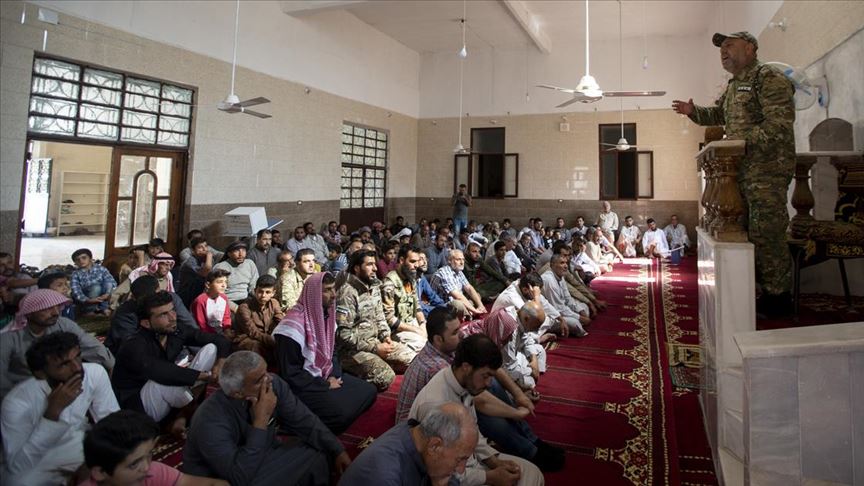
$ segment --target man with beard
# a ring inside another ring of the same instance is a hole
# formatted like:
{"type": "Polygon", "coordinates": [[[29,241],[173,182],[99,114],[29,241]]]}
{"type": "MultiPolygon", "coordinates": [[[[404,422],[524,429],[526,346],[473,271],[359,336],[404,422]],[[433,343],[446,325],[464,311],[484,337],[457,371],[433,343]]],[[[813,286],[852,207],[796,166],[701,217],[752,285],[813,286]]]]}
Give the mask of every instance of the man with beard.
{"type": "Polygon", "coordinates": [[[666,235],[662,230],[658,229],[655,220],[652,218],[647,219],[648,227],[642,238],[642,246],[646,257],[653,258],[668,257],[670,253],[667,241],[666,235]]]}
{"type": "MultiPolygon", "coordinates": [[[[468,408],[471,415],[476,419],[477,414],[473,399],[488,388],[496,371],[502,364],[501,349],[485,334],[475,334],[463,339],[457,347],[452,365],[439,371],[420,392],[415,399],[409,413],[409,419],[421,421],[425,419],[423,412],[428,412],[430,404],[445,402],[460,403],[468,408]]],[[[469,486],[485,484],[493,485],[516,484],[522,486],[544,484],[543,475],[537,466],[522,458],[500,453],[489,445],[485,437],[481,434],[473,454],[468,460],[465,473],[459,478],[462,485],[469,486]]]]}
{"type": "Polygon", "coordinates": [[[447,265],[447,260],[449,252],[448,245],[448,236],[444,233],[440,232],[435,236],[434,245],[426,248],[427,266],[426,275],[431,278],[437,271],[440,268],[447,265]]]}
{"type": "Polygon", "coordinates": [[[255,264],[259,276],[267,274],[269,269],[276,266],[280,250],[273,246],[273,239],[271,231],[267,229],[258,230],[255,246],[248,251],[248,259],[255,264]]]}
{"type": "Polygon", "coordinates": [[[296,304],[302,290],[305,281],[311,274],[315,273],[315,255],[312,249],[306,248],[299,251],[295,257],[296,267],[280,276],[278,283],[278,292],[277,297],[282,307],[282,311],[286,312],[296,304]]]}
{"type": "Polygon", "coordinates": [[[294,229],[293,238],[286,242],[285,248],[291,251],[294,255],[300,250],[306,248],[310,248],[310,242],[306,238],[306,234],[305,230],[303,226],[299,226],[294,229]]]}
{"type": "Polygon", "coordinates": [[[638,226],[634,225],[632,216],[627,215],[624,220],[624,226],[621,227],[616,247],[623,256],[632,258],[637,256],[637,251],[641,235],[638,226]]]}
{"type": "Polygon", "coordinates": [[[375,278],[376,266],[376,257],[374,252],[361,250],[352,255],[350,270],[345,283],[338,291],[336,303],[336,319],[337,323],[336,344],[341,359],[342,369],[372,383],[381,391],[386,390],[394,380],[396,372],[402,373],[417,353],[400,342],[391,341],[391,330],[384,315],[380,291],[380,282],[375,278]]]}
{"type": "Polygon", "coordinates": [[[220,269],[230,272],[227,288],[225,294],[232,303],[231,308],[232,312],[236,311],[237,306],[249,297],[259,276],[257,266],[251,261],[246,259],[248,247],[246,243],[242,241],[235,241],[226,248],[225,260],[215,265],[213,269],[220,269]]]}
{"type": "Polygon", "coordinates": [[[502,272],[503,260],[506,251],[504,242],[498,242],[501,246],[497,246],[495,252],[490,256],[494,262],[495,268],[487,260],[482,259],[480,243],[472,242],[468,243],[467,253],[465,257],[465,266],[463,271],[468,281],[480,295],[482,300],[492,302],[511,282],[502,272]],[[500,253],[500,260],[495,258],[500,253]]]}
{"type": "Polygon", "coordinates": [[[426,318],[420,308],[416,292],[417,278],[417,270],[421,252],[420,248],[404,246],[400,249],[397,268],[386,275],[382,283],[381,294],[385,318],[392,331],[392,337],[396,340],[403,343],[416,352],[423,348],[426,342],[426,318]]]}
{"type": "Polygon", "coordinates": [[[131,284],[143,275],[150,275],[157,279],[160,289],[171,293],[175,292],[173,281],[173,276],[171,272],[175,264],[173,257],[168,252],[162,252],[151,259],[148,265],[137,268],[131,271],[127,279],[125,280],[115,288],[111,295],[109,308],[115,312],[119,306],[129,298],[131,291],[131,284]]]}
{"type": "Polygon", "coordinates": [[[272,243],[272,247],[276,249],[277,251],[281,251],[284,247],[285,242],[282,238],[281,231],[277,229],[271,229],[272,243]]]}
{"type": "Polygon", "coordinates": [[[417,270],[418,276],[416,290],[417,290],[418,302],[423,313],[427,318],[433,309],[441,307],[447,307],[447,302],[439,297],[432,287],[426,275],[428,264],[427,258],[425,253],[420,253],[417,270]]]}
{"type": "Polygon", "coordinates": [[[434,275],[431,280],[432,287],[441,298],[451,303],[457,310],[465,315],[477,316],[486,312],[479,294],[468,281],[463,272],[465,264],[465,258],[461,250],[451,250],[448,257],[449,264],[440,268],[434,275]]]}
{"type": "Polygon", "coordinates": [[[46,289],[38,289],[26,295],[20,302],[16,319],[16,323],[10,324],[6,327],[21,324],[21,328],[3,334],[0,344],[0,400],[11,390],[14,385],[32,376],[25,357],[27,351],[36,340],[46,335],[61,331],[70,332],[78,337],[83,361],[101,364],[108,372],[115,366],[114,356],[94,337],[87,333],[71,320],[60,316],[60,311],[62,307],[71,303],[70,299],[54,290],[46,289]]]}
{"type": "Polygon", "coordinates": [[[315,226],[312,222],[306,222],[304,225],[304,231],[306,234],[305,240],[307,241],[308,247],[314,251],[315,261],[322,265],[326,263],[328,254],[327,243],[321,235],[317,234],[315,226]]]}

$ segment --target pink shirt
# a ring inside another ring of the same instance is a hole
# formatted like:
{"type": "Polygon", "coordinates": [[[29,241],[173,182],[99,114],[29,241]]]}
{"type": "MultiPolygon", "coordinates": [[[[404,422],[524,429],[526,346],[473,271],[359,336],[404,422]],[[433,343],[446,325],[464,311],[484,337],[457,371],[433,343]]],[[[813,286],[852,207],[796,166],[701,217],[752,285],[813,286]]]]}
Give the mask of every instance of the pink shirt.
{"type": "MultiPolygon", "coordinates": [[[[173,486],[177,483],[181,476],[181,471],[156,461],[152,461],[149,468],[147,477],[142,484],[144,486],[173,486]]],[[[98,484],[91,478],[86,481],[78,484],[80,486],[98,486],[98,484]]]]}

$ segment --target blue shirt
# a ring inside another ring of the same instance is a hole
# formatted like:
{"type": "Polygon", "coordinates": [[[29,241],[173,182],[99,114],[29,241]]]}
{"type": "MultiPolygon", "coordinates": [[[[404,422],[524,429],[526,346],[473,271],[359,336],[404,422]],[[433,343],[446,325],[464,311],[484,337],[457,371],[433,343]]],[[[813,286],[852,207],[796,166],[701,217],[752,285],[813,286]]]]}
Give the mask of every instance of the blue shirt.
{"type": "Polygon", "coordinates": [[[432,309],[439,307],[445,307],[447,304],[434,290],[429,282],[423,274],[417,281],[416,289],[421,310],[427,318],[432,309]],[[426,301],[423,300],[425,296],[426,301]]]}
{"type": "Polygon", "coordinates": [[[89,289],[96,284],[100,284],[101,288],[102,294],[110,294],[117,287],[117,283],[106,268],[94,262],[89,269],[85,269],[79,268],[73,271],[70,281],[72,296],[76,302],[84,302],[90,298],[88,295],[89,289]]]}
{"type": "MultiPolygon", "coordinates": [[[[380,436],[354,460],[340,480],[339,486],[367,486],[372,483],[378,486],[427,486],[431,484],[426,467],[420,454],[417,450],[411,435],[412,426],[416,426],[416,421],[409,421],[395,426],[380,436]]],[[[451,475],[449,486],[458,486],[460,481],[451,475]]]]}

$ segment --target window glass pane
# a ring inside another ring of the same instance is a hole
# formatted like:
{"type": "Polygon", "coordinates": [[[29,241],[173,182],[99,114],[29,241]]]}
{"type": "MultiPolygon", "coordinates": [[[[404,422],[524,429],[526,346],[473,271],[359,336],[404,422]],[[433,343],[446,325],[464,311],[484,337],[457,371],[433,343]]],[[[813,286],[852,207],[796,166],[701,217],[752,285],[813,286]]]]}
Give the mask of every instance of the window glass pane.
{"type": "Polygon", "coordinates": [[[159,102],[157,98],[152,98],[134,94],[127,93],[125,96],[125,101],[124,103],[125,107],[137,110],[157,113],[159,106],[159,102]]]}
{"type": "Polygon", "coordinates": [[[118,123],[119,117],[119,110],[117,109],[92,105],[82,104],[81,107],[80,118],[82,119],[107,123],[114,124],[118,123]]]}
{"type": "Polygon", "coordinates": [[[356,164],[363,164],[364,158],[360,155],[353,155],[352,158],[352,162],[356,164]]]}
{"type": "Polygon", "coordinates": [[[189,119],[170,117],[166,116],[162,116],[159,120],[159,130],[167,130],[179,132],[188,133],[189,129],[189,119]]]}
{"type": "Polygon", "coordinates": [[[187,103],[192,103],[193,94],[192,90],[169,85],[162,85],[162,97],[167,100],[176,101],[187,103]]]}
{"type": "Polygon", "coordinates": [[[121,92],[108,89],[86,86],[83,89],[81,97],[83,101],[87,101],[114,106],[119,106],[121,101],[121,92]]]}
{"type": "Polygon", "coordinates": [[[386,149],[386,142],[380,141],[378,141],[377,144],[377,148],[380,149],[386,149]]]}
{"type": "Polygon", "coordinates": [[[162,132],[160,131],[158,135],[158,141],[160,144],[176,146],[186,146],[188,143],[188,139],[189,135],[185,134],[180,134],[168,132],[162,132]]]}
{"type": "Polygon", "coordinates": [[[376,147],[376,143],[375,140],[367,138],[367,139],[364,140],[364,145],[367,147],[372,147],[372,148],[376,147]]]}
{"type": "Polygon", "coordinates": [[[363,207],[362,203],[362,199],[358,199],[352,199],[351,202],[351,207],[354,208],[361,208],[363,207]]]}
{"type": "Polygon", "coordinates": [[[73,101],[66,101],[32,96],[30,104],[30,111],[42,114],[74,118],[77,113],[77,104],[73,101]]]}
{"type": "Polygon", "coordinates": [[[504,196],[517,196],[517,185],[518,159],[514,154],[509,156],[505,156],[504,163],[504,196]]]}
{"type": "Polygon", "coordinates": [[[126,200],[117,202],[115,234],[115,239],[114,246],[117,248],[122,248],[130,246],[129,242],[130,238],[131,220],[131,201],[126,200]]]}
{"type": "Polygon", "coordinates": [[[346,199],[342,199],[341,201],[340,199],[340,209],[349,209],[350,207],[350,200],[346,199]]]}
{"type": "Polygon", "coordinates": [[[132,78],[127,78],[126,83],[126,91],[153,97],[159,97],[161,90],[160,83],[156,82],[132,78]]]}
{"type": "Polygon", "coordinates": [[[118,194],[119,197],[131,197],[133,192],[134,177],[137,173],[146,169],[146,156],[121,155],[118,194]]]}
{"type": "Polygon", "coordinates": [[[71,120],[34,116],[28,118],[28,127],[30,131],[49,134],[74,135],[76,122],[71,120]]]}
{"type": "Polygon", "coordinates": [[[362,182],[363,182],[362,178],[353,178],[351,183],[351,187],[362,187],[362,182]]]}
{"type": "Polygon", "coordinates": [[[163,101],[161,104],[161,111],[163,114],[172,115],[178,116],[186,118],[190,117],[191,113],[191,105],[184,104],[180,103],[175,103],[168,101],[163,101]]]}
{"type": "Polygon", "coordinates": [[[170,196],[171,179],[173,159],[168,157],[150,157],[150,169],[156,173],[157,177],[157,196],[164,197],[170,196]]]}
{"type": "Polygon", "coordinates": [[[351,125],[343,124],[343,128],[342,132],[346,134],[353,134],[353,128],[351,125]]]}
{"type": "Polygon", "coordinates": [[[386,151],[384,150],[377,150],[376,152],[376,156],[380,158],[385,158],[386,156],[386,151]]]}
{"type": "Polygon", "coordinates": [[[354,127],[354,134],[355,136],[358,135],[362,137],[365,136],[365,129],[360,127],[354,127]]]}
{"type": "Polygon", "coordinates": [[[133,127],[138,127],[154,129],[156,128],[157,115],[153,114],[124,110],[123,115],[123,125],[127,125],[133,127]]]}
{"type": "Polygon", "coordinates": [[[116,140],[118,137],[118,126],[106,124],[81,121],[78,126],[78,136],[81,137],[109,140],[116,140]]]}
{"type": "Polygon", "coordinates": [[[155,214],[155,225],[153,237],[156,238],[160,238],[166,241],[168,240],[168,207],[169,199],[159,199],[156,201],[155,214]]]}
{"type": "Polygon", "coordinates": [[[133,228],[133,245],[147,244],[151,238],[152,229],[153,205],[154,196],[153,192],[154,188],[154,179],[152,175],[148,173],[143,173],[138,177],[135,204],[135,210],[133,228]]]}
{"type": "Polygon", "coordinates": [[[343,199],[350,198],[351,191],[348,189],[342,189],[341,192],[341,196],[339,196],[343,199]]]}
{"type": "MultiPolygon", "coordinates": [[[[354,155],[362,155],[364,154],[364,150],[363,147],[357,146],[353,146],[352,151],[354,155]]],[[[356,158],[355,161],[356,162],[357,162],[356,158]]]]}
{"type": "Polygon", "coordinates": [[[638,197],[653,197],[653,189],[652,166],[653,162],[652,157],[652,153],[648,152],[649,153],[638,153],[638,197]]]}
{"type": "Polygon", "coordinates": [[[387,140],[387,134],[383,132],[379,132],[378,135],[378,140],[386,142],[387,140]]]}
{"type": "Polygon", "coordinates": [[[157,131],[132,127],[121,127],[121,140],[140,143],[155,143],[156,139],[156,132],[157,131]]]}
{"type": "MultiPolygon", "coordinates": [[[[348,144],[352,143],[353,139],[354,138],[350,135],[342,133],[342,143],[344,144],[348,144]]],[[[345,147],[343,144],[343,152],[345,151],[345,147]]]]}
{"type": "Polygon", "coordinates": [[[375,157],[376,153],[375,149],[370,148],[366,148],[365,151],[365,155],[368,157],[375,157]]]}
{"type": "Polygon", "coordinates": [[[363,169],[355,168],[353,169],[352,170],[352,176],[356,178],[362,178],[363,176],[363,169]]]}
{"type": "Polygon", "coordinates": [[[617,179],[618,175],[617,170],[617,155],[614,153],[605,153],[601,155],[602,178],[603,182],[601,197],[612,198],[617,198],[617,179]]]}
{"type": "Polygon", "coordinates": [[[365,137],[366,135],[366,137],[374,139],[377,135],[377,131],[375,130],[370,129],[366,129],[365,137]]]}
{"type": "Polygon", "coordinates": [[[77,99],[79,86],[76,84],[34,76],[32,81],[31,88],[33,94],[43,94],[62,98],[77,99]]]}
{"type": "Polygon", "coordinates": [[[380,169],[375,171],[375,177],[380,179],[384,179],[385,175],[385,171],[380,169]]]}
{"type": "Polygon", "coordinates": [[[74,64],[68,63],[62,61],[46,59],[40,59],[38,58],[34,60],[34,71],[39,74],[42,74],[47,76],[56,77],[68,80],[75,81],[79,80],[80,74],[80,67],[74,64]]]}
{"type": "Polygon", "coordinates": [[[89,84],[97,85],[98,86],[115,90],[122,90],[123,76],[117,73],[98,70],[87,68],[84,72],[83,82],[89,84]]]}
{"type": "Polygon", "coordinates": [[[346,163],[351,161],[351,155],[343,153],[341,155],[341,161],[342,163],[346,163]]]}

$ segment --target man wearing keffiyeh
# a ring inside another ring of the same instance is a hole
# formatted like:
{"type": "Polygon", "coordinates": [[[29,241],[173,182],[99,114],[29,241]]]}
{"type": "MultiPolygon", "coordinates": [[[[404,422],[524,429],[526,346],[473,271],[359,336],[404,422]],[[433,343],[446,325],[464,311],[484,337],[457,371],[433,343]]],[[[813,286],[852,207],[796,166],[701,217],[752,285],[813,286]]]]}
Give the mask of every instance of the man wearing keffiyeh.
{"type": "Polygon", "coordinates": [[[290,309],[273,332],[281,377],[286,380],[294,394],[336,434],[343,432],[366,410],[373,404],[377,396],[375,386],[351,375],[342,373],[340,362],[335,350],[336,317],[335,308],[335,277],[325,272],[308,276],[296,305],[290,309]]]}
{"type": "Polygon", "coordinates": [[[131,283],[143,275],[150,275],[156,278],[159,283],[159,291],[175,292],[171,271],[175,264],[173,256],[166,252],[162,252],[151,258],[149,264],[133,269],[130,273],[128,278],[124,281],[112,292],[109,307],[112,311],[116,310],[118,306],[127,300],[131,292],[131,283]]]}

